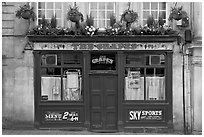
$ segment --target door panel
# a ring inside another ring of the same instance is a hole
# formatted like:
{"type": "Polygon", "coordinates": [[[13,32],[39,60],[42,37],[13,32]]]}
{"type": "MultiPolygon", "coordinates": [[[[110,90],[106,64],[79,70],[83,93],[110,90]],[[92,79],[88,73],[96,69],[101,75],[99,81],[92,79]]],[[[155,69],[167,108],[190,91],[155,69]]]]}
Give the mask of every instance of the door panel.
{"type": "Polygon", "coordinates": [[[91,109],[91,129],[94,130],[106,131],[117,130],[117,77],[116,75],[110,76],[112,75],[91,75],[90,78],[90,82],[91,98],[90,102],[92,103],[90,105],[91,109]]]}

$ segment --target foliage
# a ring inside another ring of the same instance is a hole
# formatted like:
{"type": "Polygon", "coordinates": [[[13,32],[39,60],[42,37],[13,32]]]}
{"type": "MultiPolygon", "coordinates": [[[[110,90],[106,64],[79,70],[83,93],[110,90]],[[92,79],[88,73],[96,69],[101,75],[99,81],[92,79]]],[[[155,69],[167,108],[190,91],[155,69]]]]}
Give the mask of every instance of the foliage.
{"type": "Polygon", "coordinates": [[[28,20],[30,20],[35,21],[36,17],[36,15],[34,11],[34,9],[35,8],[31,7],[28,3],[22,6],[20,6],[20,7],[16,12],[16,17],[20,19],[21,18],[28,20]]]}
{"type": "Polygon", "coordinates": [[[154,26],[155,25],[155,21],[153,16],[151,14],[149,17],[148,15],[147,22],[147,26],[150,27],[154,26]]]}
{"type": "Polygon", "coordinates": [[[94,17],[92,15],[88,16],[87,14],[86,25],[90,27],[93,26],[94,26],[94,17]]]}
{"type": "Polygon", "coordinates": [[[177,7],[177,5],[176,7],[177,3],[175,3],[174,7],[171,7],[171,11],[169,17],[169,21],[173,21],[173,19],[176,20],[181,20],[183,18],[187,18],[188,16],[187,17],[187,12],[183,10],[183,6],[177,7]]]}
{"type": "Polygon", "coordinates": [[[70,8],[67,14],[67,19],[73,22],[79,22],[81,19],[82,23],[84,19],[83,18],[83,14],[82,13],[78,11],[78,7],[76,5],[72,7],[70,5],[70,8]]]}
{"type": "Polygon", "coordinates": [[[116,22],[116,18],[113,13],[112,15],[111,13],[110,18],[110,26],[113,27],[114,27],[114,26],[116,22]]]}
{"type": "Polygon", "coordinates": [[[51,19],[51,24],[50,22],[51,28],[56,28],[57,26],[57,22],[56,15],[53,15],[51,19]]]}
{"type": "Polygon", "coordinates": [[[128,4],[128,9],[124,11],[122,15],[121,16],[121,22],[124,21],[126,22],[126,27],[129,28],[130,28],[130,26],[133,22],[137,21],[138,17],[138,16],[137,12],[136,12],[132,10],[130,10],[130,1],[128,4]]]}

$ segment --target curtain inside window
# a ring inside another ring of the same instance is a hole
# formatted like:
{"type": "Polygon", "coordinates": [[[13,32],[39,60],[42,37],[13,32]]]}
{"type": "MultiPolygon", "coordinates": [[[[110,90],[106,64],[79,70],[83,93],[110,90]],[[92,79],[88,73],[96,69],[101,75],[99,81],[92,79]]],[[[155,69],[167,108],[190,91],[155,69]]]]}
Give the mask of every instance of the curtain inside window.
{"type": "Polygon", "coordinates": [[[146,77],[146,89],[147,93],[146,91],[147,95],[146,93],[147,97],[147,100],[165,100],[165,77],[146,77]]]}
{"type": "Polygon", "coordinates": [[[48,96],[48,100],[61,100],[61,78],[59,77],[41,77],[41,95],[44,96],[48,96]]]}
{"type": "Polygon", "coordinates": [[[77,101],[82,99],[81,94],[82,78],[78,75],[79,74],[75,72],[71,72],[67,74],[66,82],[64,82],[63,87],[64,96],[63,94],[63,100],[70,100],[77,101]]]}

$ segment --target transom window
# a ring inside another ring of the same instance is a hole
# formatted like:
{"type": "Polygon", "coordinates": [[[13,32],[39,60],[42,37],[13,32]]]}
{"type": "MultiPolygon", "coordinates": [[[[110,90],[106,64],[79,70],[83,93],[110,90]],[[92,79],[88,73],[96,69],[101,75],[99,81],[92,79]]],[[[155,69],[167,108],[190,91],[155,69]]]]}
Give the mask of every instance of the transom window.
{"type": "Polygon", "coordinates": [[[143,24],[144,26],[147,22],[148,17],[151,15],[153,16],[155,20],[158,20],[159,16],[162,17],[165,23],[167,22],[167,17],[166,13],[167,15],[166,8],[166,2],[143,2],[143,24]]]}
{"type": "Polygon", "coordinates": [[[39,23],[39,22],[43,17],[44,15],[46,20],[47,18],[49,21],[52,17],[52,16],[56,15],[57,22],[57,26],[63,26],[63,3],[61,2],[38,2],[37,5],[37,10],[38,10],[37,14],[38,20],[37,19],[38,23],[39,23]]]}
{"type": "Polygon", "coordinates": [[[115,3],[113,2],[90,2],[89,5],[89,12],[94,18],[94,26],[98,28],[104,28],[110,26],[110,15],[115,14],[115,3]]]}

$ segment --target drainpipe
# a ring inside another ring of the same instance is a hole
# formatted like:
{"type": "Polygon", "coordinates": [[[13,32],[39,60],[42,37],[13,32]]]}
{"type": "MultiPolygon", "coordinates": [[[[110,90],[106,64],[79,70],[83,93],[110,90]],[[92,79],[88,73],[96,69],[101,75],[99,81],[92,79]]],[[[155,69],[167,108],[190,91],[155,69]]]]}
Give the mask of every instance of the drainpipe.
{"type": "Polygon", "coordinates": [[[185,42],[182,46],[182,60],[183,58],[182,65],[182,78],[183,92],[183,120],[184,134],[186,134],[186,125],[185,110],[185,59],[184,48],[185,42]]]}

